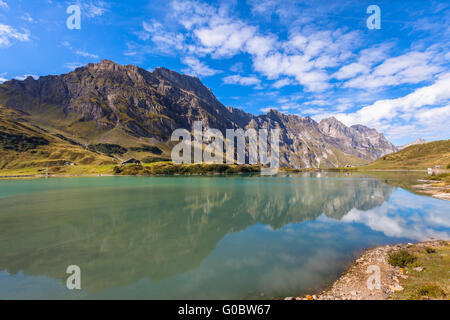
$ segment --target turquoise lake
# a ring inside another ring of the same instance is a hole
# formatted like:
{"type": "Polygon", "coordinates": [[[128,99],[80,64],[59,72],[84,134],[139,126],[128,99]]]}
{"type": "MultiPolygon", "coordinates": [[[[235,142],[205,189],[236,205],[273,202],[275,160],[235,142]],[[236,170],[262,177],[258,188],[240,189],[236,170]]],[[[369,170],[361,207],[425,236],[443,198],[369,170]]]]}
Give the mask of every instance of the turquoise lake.
{"type": "Polygon", "coordinates": [[[323,289],[338,277],[365,248],[386,244],[434,239],[450,239],[450,202],[419,195],[367,175],[315,174],[282,175],[271,177],[248,176],[180,177],[87,177],[0,181],[0,299],[265,299],[304,294],[323,289]],[[77,264],[81,269],[81,290],[67,290],[66,285],[66,267],[77,264]]]}

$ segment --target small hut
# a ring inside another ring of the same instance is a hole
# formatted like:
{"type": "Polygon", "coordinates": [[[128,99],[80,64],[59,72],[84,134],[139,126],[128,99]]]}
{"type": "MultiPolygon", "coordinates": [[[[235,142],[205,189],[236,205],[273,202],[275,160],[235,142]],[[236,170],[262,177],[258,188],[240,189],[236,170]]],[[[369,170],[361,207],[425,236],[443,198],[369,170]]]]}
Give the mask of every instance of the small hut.
{"type": "Polygon", "coordinates": [[[141,164],[141,161],[133,158],[131,158],[127,160],[122,162],[121,165],[132,164],[141,164]]]}

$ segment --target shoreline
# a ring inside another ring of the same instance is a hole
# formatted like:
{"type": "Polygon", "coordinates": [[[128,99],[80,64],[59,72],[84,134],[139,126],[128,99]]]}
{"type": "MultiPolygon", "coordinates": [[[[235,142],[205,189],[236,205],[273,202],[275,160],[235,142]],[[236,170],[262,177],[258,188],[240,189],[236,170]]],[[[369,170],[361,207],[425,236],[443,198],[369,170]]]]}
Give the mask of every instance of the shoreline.
{"type": "MultiPolygon", "coordinates": [[[[329,172],[334,173],[338,172],[346,173],[344,172],[357,173],[384,172],[426,172],[426,170],[414,169],[382,169],[364,170],[360,170],[349,168],[332,168],[322,169],[324,168],[306,169],[280,168],[279,173],[314,173],[329,172]]],[[[95,176],[137,176],[134,174],[129,174],[97,173],[78,173],[72,174],[68,173],[66,174],[49,174],[48,177],[72,177],[95,176]]],[[[2,175],[0,170],[0,179],[27,178],[45,178],[47,174],[22,174],[2,175]]],[[[208,174],[212,175],[217,174],[222,174],[222,172],[205,172],[201,174],[208,174]]],[[[166,174],[169,175],[192,175],[192,173],[177,173],[175,174],[166,174]]],[[[150,175],[139,175],[142,176],[156,176],[159,174],[152,174],[150,175]]],[[[419,182],[421,181],[425,182],[427,180],[418,180],[419,182]]],[[[241,172],[235,172],[233,173],[241,173],[241,172]]],[[[242,172],[243,174],[248,172],[242,172]]]]}
{"type": "MultiPolygon", "coordinates": [[[[218,172],[209,170],[186,172],[181,171],[171,173],[162,171],[160,172],[150,173],[144,169],[142,172],[133,172],[132,167],[128,166],[119,173],[112,173],[113,170],[106,170],[96,173],[72,173],[49,174],[48,176],[44,174],[22,174],[0,175],[0,180],[36,179],[51,178],[86,177],[104,177],[127,176],[158,177],[158,176],[225,176],[248,174],[258,174],[258,171],[251,169],[254,171],[246,171],[218,172]]],[[[443,181],[438,181],[421,178],[407,184],[406,188],[412,192],[442,200],[450,201],[450,184],[443,181]]],[[[420,170],[416,169],[412,170],[401,169],[395,170],[391,169],[381,170],[383,169],[373,170],[359,170],[355,168],[345,169],[346,168],[314,169],[302,169],[280,168],[279,174],[304,173],[322,173],[320,172],[366,174],[384,172],[395,172],[402,173],[411,172],[409,173],[425,172],[425,170],[420,170]]],[[[150,168],[150,166],[140,166],[143,168],[150,168]]],[[[399,186],[404,188],[404,186],[399,186]]]]}
{"type": "Polygon", "coordinates": [[[433,180],[428,180],[420,179],[417,181],[423,183],[421,184],[413,185],[412,187],[424,194],[438,199],[450,201],[450,185],[449,185],[445,183],[441,183],[433,180]]]}
{"type": "MultiPolygon", "coordinates": [[[[295,297],[288,297],[283,300],[386,300],[405,299],[402,295],[410,294],[410,291],[415,289],[415,279],[423,276],[432,274],[433,269],[427,266],[411,265],[403,267],[393,266],[388,262],[390,253],[406,250],[410,251],[416,254],[436,250],[444,249],[447,255],[450,253],[450,242],[445,240],[434,240],[415,243],[399,244],[380,246],[366,250],[358,257],[354,259],[350,267],[326,289],[320,292],[314,294],[295,297]],[[372,281],[379,274],[379,286],[377,289],[376,282],[372,281]]],[[[450,284],[450,276],[448,276],[450,265],[446,266],[446,260],[442,262],[438,256],[438,263],[445,264],[443,267],[447,270],[447,279],[438,279],[443,281],[447,289],[450,284]]],[[[410,295],[407,299],[433,299],[433,297],[417,295],[410,295]]],[[[450,299],[450,293],[448,293],[442,297],[445,299],[450,299]]],[[[429,285],[426,278],[425,285],[429,285]]],[[[433,257],[433,253],[428,256],[433,257]]]]}

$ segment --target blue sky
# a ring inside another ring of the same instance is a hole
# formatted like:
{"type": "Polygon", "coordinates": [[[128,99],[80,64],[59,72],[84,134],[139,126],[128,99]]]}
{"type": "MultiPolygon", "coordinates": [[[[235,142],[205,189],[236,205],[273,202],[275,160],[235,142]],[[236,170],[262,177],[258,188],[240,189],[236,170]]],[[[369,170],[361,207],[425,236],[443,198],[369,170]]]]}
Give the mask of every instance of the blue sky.
{"type": "Polygon", "coordinates": [[[199,77],[215,94],[223,104],[240,108],[258,115],[273,107],[281,112],[313,117],[317,120],[333,115],[348,125],[359,123],[381,130],[394,144],[402,144],[418,138],[430,140],[449,139],[450,105],[450,3],[437,1],[385,1],[255,0],[205,2],[177,0],[170,1],[30,0],[0,0],[0,82],[9,79],[65,73],[88,63],[109,59],[121,64],[135,64],[150,71],[159,66],[199,77]],[[81,7],[81,29],[70,30],[66,27],[67,7],[75,4],[81,7]],[[381,29],[368,30],[366,22],[369,16],[366,12],[369,5],[378,5],[381,10],[381,29]]]}

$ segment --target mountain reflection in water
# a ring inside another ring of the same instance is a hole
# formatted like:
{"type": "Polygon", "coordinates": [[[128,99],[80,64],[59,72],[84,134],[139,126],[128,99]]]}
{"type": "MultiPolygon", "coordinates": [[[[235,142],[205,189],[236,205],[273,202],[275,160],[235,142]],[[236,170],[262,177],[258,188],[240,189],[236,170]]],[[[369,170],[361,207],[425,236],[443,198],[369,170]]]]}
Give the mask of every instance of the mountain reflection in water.
{"type": "MultiPolygon", "coordinates": [[[[74,293],[74,297],[195,298],[239,298],[252,297],[262,291],[271,296],[284,295],[324,285],[339,273],[356,253],[364,247],[407,240],[420,240],[432,237],[448,238],[450,225],[448,216],[449,205],[443,201],[415,195],[372,178],[335,175],[321,178],[307,175],[268,177],[167,177],[145,178],[134,177],[84,178],[0,182],[0,271],[0,288],[3,280],[11,290],[0,289],[0,298],[23,297],[18,277],[41,276],[58,280],[65,291],[66,269],[69,264],[80,265],[82,272],[82,293],[74,293]],[[302,283],[294,281],[291,288],[287,283],[296,276],[302,283]]],[[[43,292],[39,297],[53,297],[43,292]]]]}

